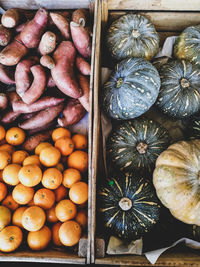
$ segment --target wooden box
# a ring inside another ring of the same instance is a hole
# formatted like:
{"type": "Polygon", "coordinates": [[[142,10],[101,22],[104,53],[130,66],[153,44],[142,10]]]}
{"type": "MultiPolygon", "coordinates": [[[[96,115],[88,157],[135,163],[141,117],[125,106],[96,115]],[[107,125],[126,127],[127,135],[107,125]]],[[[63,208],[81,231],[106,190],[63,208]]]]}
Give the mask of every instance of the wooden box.
{"type": "MultiPolygon", "coordinates": [[[[100,5],[102,12],[98,12],[98,17],[101,17],[101,22],[97,23],[96,36],[99,40],[96,45],[96,52],[95,59],[98,59],[95,64],[94,79],[94,97],[93,101],[94,107],[93,132],[92,178],[93,180],[91,198],[92,196],[92,206],[91,229],[90,233],[91,237],[91,262],[96,264],[140,266],[152,266],[144,256],[130,255],[119,255],[111,256],[104,254],[105,250],[104,236],[99,236],[99,232],[96,226],[98,219],[96,209],[96,185],[103,179],[105,179],[103,170],[102,157],[102,143],[100,118],[101,112],[99,98],[101,80],[100,79],[101,67],[107,67],[111,65],[110,58],[108,61],[109,56],[105,49],[105,41],[104,39],[107,26],[115,19],[129,11],[138,12],[145,15],[152,21],[160,35],[161,46],[168,35],[169,36],[177,35],[188,26],[200,24],[200,0],[135,0],[101,0],[100,5]]],[[[180,248],[176,249],[172,249],[162,254],[154,266],[200,266],[200,251],[186,248],[180,248]]]]}
{"type": "MultiPolygon", "coordinates": [[[[93,77],[94,59],[96,35],[97,14],[98,8],[97,3],[93,0],[75,0],[77,1],[69,0],[55,0],[57,1],[49,0],[0,0],[0,7],[6,10],[10,8],[20,8],[30,10],[35,10],[40,7],[44,7],[49,10],[74,10],[80,8],[84,8],[89,9],[91,16],[93,24],[92,50],[91,65],[90,88],[90,110],[89,114],[88,137],[88,142],[89,166],[88,177],[89,193],[91,190],[91,154],[92,132],[93,104],[92,106],[93,96],[93,84],[94,80],[93,77]]],[[[12,253],[0,253],[0,261],[8,262],[28,262],[51,263],[74,264],[84,264],[89,263],[90,257],[90,240],[89,242],[90,235],[81,238],[78,245],[75,249],[71,249],[66,247],[62,248],[53,248],[49,247],[43,251],[31,251],[27,246],[24,250],[24,245],[16,251],[12,253]]],[[[90,226],[91,206],[91,197],[89,197],[88,202],[88,223],[90,226]]]]}

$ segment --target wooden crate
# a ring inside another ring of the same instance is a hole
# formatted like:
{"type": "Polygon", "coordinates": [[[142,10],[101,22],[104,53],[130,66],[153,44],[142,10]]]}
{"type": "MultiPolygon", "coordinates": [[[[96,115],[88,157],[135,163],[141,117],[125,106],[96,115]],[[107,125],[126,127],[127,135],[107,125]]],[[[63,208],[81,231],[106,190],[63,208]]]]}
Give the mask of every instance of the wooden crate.
{"type": "MultiPolygon", "coordinates": [[[[92,51],[91,62],[90,90],[90,110],[89,115],[88,138],[88,153],[89,157],[88,176],[89,195],[88,202],[88,229],[90,229],[91,203],[91,199],[90,195],[92,183],[91,178],[91,164],[92,146],[91,148],[92,140],[92,134],[93,112],[93,95],[94,75],[93,77],[94,70],[95,58],[96,26],[97,22],[98,2],[94,0],[75,0],[77,1],[69,0],[57,0],[55,1],[49,0],[0,0],[0,7],[6,10],[10,8],[20,8],[30,10],[35,10],[40,7],[44,7],[49,10],[76,9],[80,8],[84,8],[89,9],[92,18],[93,24],[92,51]]],[[[50,248],[43,251],[34,252],[29,249],[28,246],[25,249],[24,247],[12,253],[0,253],[0,261],[9,262],[28,262],[51,263],[74,264],[83,264],[90,263],[90,239],[91,235],[88,234],[85,238],[85,235],[79,242],[77,249],[59,248],[50,248]]]]}
{"type": "MultiPolygon", "coordinates": [[[[162,45],[166,37],[180,34],[181,31],[188,26],[200,24],[200,0],[134,0],[103,0],[99,3],[103,12],[97,16],[101,16],[102,23],[97,26],[97,38],[99,38],[98,44],[101,43],[101,47],[96,47],[96,57],[101,56],[95,65],[95,70],[94,77],[95,81],[94,88],[94,102],[93,139],[92,172],[93,185],[92,186],[92,204],[91,233],[91,262],[98,264],[114,265],[153,266],[148,261],[145,256],[129,255],[104,255],[104,249],[105,245],[104,241],[105,237],[99,236],[99,232],[96,228],[96,222],[99,220],[96,217],[96,185],[103,179],[105,179],[102,161],[102,146],[100,118],[101,113],[99,100],[100,86],[100,70],[102,66],[107,67],[112,66],[112,63],[108,53],[104,48],[104,38],[106,29],[114,19],[115,19],[129,11],[138,12],[150,18],[159,33],[162,45]]],[[[200,252],[186,248],[187,249],[173,249],[163,254],[156,263],[155,266],[200,266],[200,252]]]]}

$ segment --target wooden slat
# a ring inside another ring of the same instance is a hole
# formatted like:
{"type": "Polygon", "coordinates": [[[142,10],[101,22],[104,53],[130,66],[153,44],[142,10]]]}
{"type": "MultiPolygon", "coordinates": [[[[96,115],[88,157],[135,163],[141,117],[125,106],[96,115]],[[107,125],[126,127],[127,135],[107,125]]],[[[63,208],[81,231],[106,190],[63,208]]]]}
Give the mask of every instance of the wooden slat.
{"type": "Polygon", "coordinates": [[[183,10],[190,11],[199,11],[200,9],[200,1],[198,0],[108,0],[108,9],[111,10],[152,10],[177,11],[185,11],[183,10]]]}
{"type": "Polygon", "coordinates": [[[37,9],[40,7],[44,7],[48,9],[68,9],[85,8],[89,8],[90,0],[77,0],[73,1],[65,0],[0,0],[0,5],[5,9],[13,8],[14,7],[28,9],[37,9]]]}

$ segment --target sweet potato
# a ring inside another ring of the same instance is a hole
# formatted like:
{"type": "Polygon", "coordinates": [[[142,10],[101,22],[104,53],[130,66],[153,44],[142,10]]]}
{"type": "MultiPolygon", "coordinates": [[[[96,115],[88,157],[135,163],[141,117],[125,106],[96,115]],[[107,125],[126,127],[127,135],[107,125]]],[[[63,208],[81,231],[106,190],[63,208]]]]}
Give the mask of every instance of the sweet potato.
{"type": "Polygon", "coordinates": [[[39,45],[38,49],[40,54],[43,55],[49,54],[49,53],[53,52],[56,46],[56,36],[53,32],[49,31],[48,31],[43,34],[41,39],[39,45]]]}
{"type": "Polygon", "coordinates": [[[57,86],[56,85],[51,75],[50,75],[47,82],[47,87],[51,87],[50,88],[57,86]]]}
{"type": "Polygon", "coordinates": [[[91,70],[91,66],[90,65],[83,57],[79,56],[77,56],[76,59],[76,66],[79,71],[84,75],[90,75],[91,70]]]}
{"type": "Polygon", "coordinates": [[[14,91],[12,92],[7,93],[7,95],[9,99],[10,106],[12,107],[12,106],[15,101],[19,101],[21,99],[19,95],[14,91]]]}
{"type": "Polygon", "coordinates": [[[87,77],[83,75],[79,74],[78,76],[78,80],[80,85],[83,92],[83,96],[82,96],[78,99],[83,106],[88,112],[89,110],[89,94],[90,86],[88,77],[87,77]]]}
{"type": "Polygon", "coordinates": [[[15,82],[13,78],[11,77],[15,75],[12,75],[12,72],[10,68],[1,64],[0,65],[0,81],[6,84],[15,84],[15,82]]]}
{"type": "Polygon", "coordinates": [[[8,44],[10,41],[11,37],[11,33],[10,29],[6,28],[1,24],[0,25],[0,46],[4,46],[8,45],[8,44]]]}
{"type": "Polygon", "coordinates": [[[88,20],[89,14],[88,10],[81,8],[76,10],[72,13],[72,21],[73,21],[78,24],[84,27],[85,27],[86,24],[88,20]]]}
{"type": "Polygon", "coordinates": [[[7,94],[1,93],[0,94],[0,110],[2,110],[6,109],[6,108],[8,104],[8,99],[6,95],[7,94]]]}
{"type": "Polygon", "coordinates": [[[51,18],[53,22],[60,31],[62,35],[65,40],[69,40],[70,38],[70,32],[69,19],[58,13],[52,12],[50,12],[50,18],[51,18]]]}
{"type": "Polygon", "coordinates": [[[75,58],[76,54],[76,50],[72,42],[68,41],[62,41],[54,53],[53,57],[56,65],[52,70],[51,68],[51,74],[55,82],[57,87],[65,94],[69,96],[74,98],[78,98],[82,95],[82,91],[77,82],[73,71],[75,58]]]}
{"type": "Polygon", "coordinates": [[[87,30],[83,27],[76,23],[72,21],[71,20],[70,25],[71,33],[73,42],[78,51],[83,57],[88,58],[91,56],[91,42],[90,37],[87,30]]]}
{"type": "Polygon", "coordinates": [[[1,123],[5,124],[9,124],[15,121],[20,115],[20,113],[14,112],[14,111],[10,109],[11,110],[6,111],[6,114],[5,112],[1,119],[1,123]]]}
{"type": "Polygon", "coordinates": [[[28,22],[29,21],[25,22],[17,26],[15,29],[16,32],[19,33],[23,30],[28,23],[28,22]]]}
{"type": "Polygon", "coordinates": [[[31,85],[30,68],[34,65],[39,62],[39,61],[38,57],[34,56],[31,56],[19,62],[16,67],[15,76],[16,87],[16,91],[21,97],[25,92],[31,85]]]}
{"type": "Polygon", "coordinates": [[[42,8],[40,8],[37,12],[32,20],[27,23],[27,24],[21,32],[20,34],[21,38],[22,41],[27,48],[33,48],[37,47],[40,41],[40,39],[47,25],[48,19],[48,13],[46,9],[42,8]]]}
{"type": "Polygon", "coordinates": [[[28,52],[28,50],[21,41],[19,34],[18,36],[16,36],[14,40],[3,49],[0,53],[0,63],[7,66],[12,66],[17,64],[28,52]]]}
{"type": "Polygon", "coordinates": [[[55,128],[56,122],[55,120],[47,124],[42,127],[36,128],[28,131],[28,135],[32,135],[43,131],[49,130],[55,128]]]}
{"type": "Polygon", "coordinates": [[[19,14],[18,9],[14,8],[10,9],[9,9],[2,15],[1,20],[2,25],[7,28],[13,28],[18,24],[19,20],[19,14]]]}
{"type": "Polygon", "coordinates": [[[62,103],[56,106],[50,107],[39,112],[35,116],[28,120],[24,122],[19,124],[19,127],[26,130],[36,129],[37,128],[42,127],[47,124],[54,120],[57,116],[58,117],[61,112],[62,112],[64,104],[62,103]]]}
{"type": "Polygon", "coordinates": [[[40,98],[40,99],[32,104],[29,105],[25,103],[21,100],[14,102],[12,106],[14,111],[16,112],[25,113],[30,113],[39,111],[45,109],[49,107],[55,106],[63,102],[64,102],[65,99],[63,98],[57,98],[49,96],[47,96],[40,98]]]}
{"type": "Polygon", "coordinates": [[[31,113],[27,113],[21,114],[20,118],[18,119],[22,122],[29,119],[33,117],[37,114],[37,112],[33,112],[31,113]]]}
{"type": "Polygon", "coordinates": [[[49,68],[47,69],[51,69],[55,67],[55,63],[52,57],[48,55],[43,55],[40,59],[40,64],[43,66],[49,68]]]}
{"type": "Polygon", "coordinates": [[[35,65],[30,68],[30,69],[33,75],[33,80],[32,84],[26,92],[21,96],[23,101],[27,104],[31,104],[35,102],[41,96],[45,89],[47,80],[45,72],[42,66],[40,65],[35,65]]]}
{"type": "Polygon", "coordinates": [[[49,131],[45,131],[28,137],[24,143],[23,142],[22,149],[23,149],[29,152],[33,152],[38,144],[42,142],[46,141],[51,138],[52,130],[47,130],[49,131]]]}
{"type": "Polygon", "coordinates": [[[66,127],[73,124],[77,123],[83,118],[86,113],[86,111],[79,101],[78,99],[70,99],[68,103],[66,105],[63,111],[63,116],[62,118],[58,118],[58,124],[62,127],[66,127]]]}

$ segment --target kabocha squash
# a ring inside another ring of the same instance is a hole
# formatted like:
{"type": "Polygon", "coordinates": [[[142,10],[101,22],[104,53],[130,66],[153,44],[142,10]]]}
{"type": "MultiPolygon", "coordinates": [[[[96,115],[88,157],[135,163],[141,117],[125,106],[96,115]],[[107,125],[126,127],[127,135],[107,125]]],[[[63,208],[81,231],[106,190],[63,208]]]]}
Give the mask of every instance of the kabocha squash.
{"type": "Polygon", "coordinates": [[[161,67],[159,71],[160,76],[161,80],[161,86],[158,98],[156,103],[159,108],[166,114],[171,117],[179,119],[185,118],[190,116],[194,114],[200,110],[200,70],[193,64],[188,61],[182,60],[181,61],[177,60],[173,60],[166,64],[161,67]]]}
{"type": "Polygon", "coordinates": [[[176,41],[174,45],[174,55],[179,59],[185,59],[190,61],[197,65],[199,65],[200,63],[200,52],[199,54],[200,48],[200,25],[195,25],[197,26],[191,26],[186,28],[179,36],[176,41]]]}
{"type": "Polygon", "coordinates": [[[126,59],[117,64],[115,68],[108,81],[104,85],[102,93],[102,100],[103,110],[111,117],[115,119],[119,119],[123,120],[138,117],[147,111],[155,102],[157,98],[159,92],[160,84],[160,78],[158,72],[154,66],[149,62],[141,58],[133,58],[129,59],[126,59]]]}
{"type": "Polygon", "coordinates": [[[128,171],[135,172],[142,174],[149,174],[153,171],[157,157],[169,146],[170,142],[170,138],[166,129],[162,127],[159,123],[148,119],[143,118],[139,118],[132,121],[125,121],[114,127],[108,138],[107,143],[107,152],[108,160],[113,163],[113,165],[119,169],[124,172],[128,171]]]}
{"type": "Polygon", "coordinates": [[[186,129],[186,136],[190,139],[200,139],[200,117],[199,119],[196,115],[193,119],[191,119],[186,129]]]}
{"type": "Polygon", "coordinates": [[[165,151],[159,156],[156,162],[156,167],[153,174],[153,183],[155,187],[158,198],[160,199],[164,206],[168,208],[174,217],[183,222],[190,224],[195,224],[200,226],[200,140],[196,139],[197,140],[186,141],[182,141],[173,144],[165,151]]]}
{"type": "Polygon", "coordinates": [[[147,181],[143,178],[137,177],[130,173],[124,174],[118,174],[118,176],[113,177],[109,180],[107,180],[106,185],[101,188],[99,192],[99,205],[100,214],[105,226],[109,229],[112,235],[116,235],[121,238],[127,240],[133,240],[141,237],[152,228],[159,219],[159,213],[160,209],[159,202],[154,191],[154,190],[149,181],[147,181]]]}
{"type": "Polygon", "coordinates": [[[113,58],[119,61],[126,58],[133,57],[141,57],[150,60],[155,55],[159,48],[159,36],[154,27],[152,23],[145,17],[139,14],[135,14],[129,13],[121,17],[113,22],[109,28],[107,32],[107,36],[106,40],[108,48],[113,58]]]}

